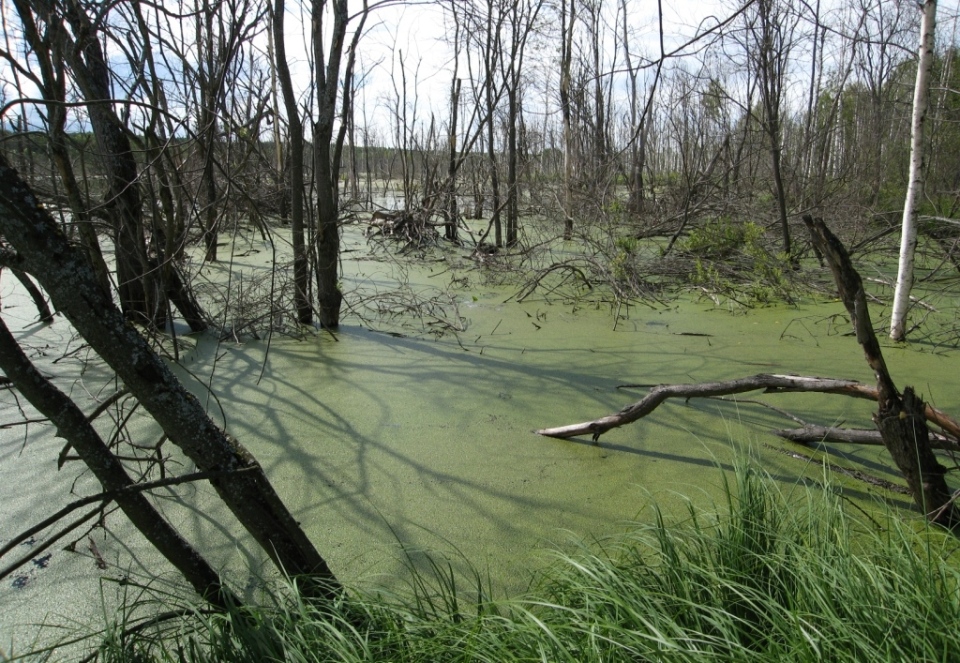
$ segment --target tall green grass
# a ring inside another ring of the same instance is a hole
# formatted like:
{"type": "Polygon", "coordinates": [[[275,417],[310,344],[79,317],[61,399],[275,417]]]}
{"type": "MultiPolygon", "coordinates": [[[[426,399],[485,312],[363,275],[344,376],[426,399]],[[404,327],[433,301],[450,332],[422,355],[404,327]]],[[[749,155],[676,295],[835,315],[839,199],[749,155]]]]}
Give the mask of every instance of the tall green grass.
{"type": "Polygon", "coordinates": [[[955,539],[888,514],[859,521],[844,510],[843,501],[828,489],[798,485],[788,495],[751,467],[739,468],[717,514],[703,514],[691,506],[685,519],[670,524],[661,513],[615,543],[585,545],[572,553],[560,553],[523,598],[493,601],[479,576],[458,581],[450,566],[436,560],[428,570],[415,572],[407,593],[389,596],[357,591],[333,607],[302,601],[294,584],[275,589],[263,604],[223,614],[191,613],[127,634],[123,618],[102,641],[98,659],[109,662],[154,661],[220,662],[406,661],[541,661],[581,663],[589,661],[960,661],[960,601],[955,539]]]}

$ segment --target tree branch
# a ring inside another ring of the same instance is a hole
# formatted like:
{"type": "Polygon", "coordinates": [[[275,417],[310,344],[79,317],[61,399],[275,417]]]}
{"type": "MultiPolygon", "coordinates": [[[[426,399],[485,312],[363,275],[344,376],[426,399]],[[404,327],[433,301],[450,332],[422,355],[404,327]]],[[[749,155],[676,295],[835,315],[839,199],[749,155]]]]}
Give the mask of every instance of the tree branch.
{"type": "MultiPolygon", "coordinates": [[[[587,422],[538,430],[536,434],[563,439],[590,434],[595,442],[608,430],[634,422],[649,414],[668,398],[697,398],[721,396],[763,390],[768,393],[807,392],[838,394],[877,401],[879,392],[876,388],[851,380],[803,376],[762,374],[727,381],[653,386],[647,396],[615,413],[587,422]]],[[[926,404],[927,419],[938,425],[950,436],[960,438],[960,423],[941,411],[926,404]]]]}

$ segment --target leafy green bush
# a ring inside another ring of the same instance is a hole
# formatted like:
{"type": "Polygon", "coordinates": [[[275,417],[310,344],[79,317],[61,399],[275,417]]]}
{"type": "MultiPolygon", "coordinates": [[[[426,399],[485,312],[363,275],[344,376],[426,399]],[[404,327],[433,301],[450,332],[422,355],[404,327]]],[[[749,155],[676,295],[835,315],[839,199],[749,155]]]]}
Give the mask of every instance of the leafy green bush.
{"type": "Polygon", "coordinates": [[[720,294],[748,306],[776,301],[794,301],[793,285],[784,267],[789,264],[789,257],[781,252],[771,252],[765,245],[765,234],[762,227],[752,222],[736,222],[726,216],[695,227],[679,245],[680,251],[692,259],[694,263],[690,276],[691,283],[712,293],[720,294]]]}

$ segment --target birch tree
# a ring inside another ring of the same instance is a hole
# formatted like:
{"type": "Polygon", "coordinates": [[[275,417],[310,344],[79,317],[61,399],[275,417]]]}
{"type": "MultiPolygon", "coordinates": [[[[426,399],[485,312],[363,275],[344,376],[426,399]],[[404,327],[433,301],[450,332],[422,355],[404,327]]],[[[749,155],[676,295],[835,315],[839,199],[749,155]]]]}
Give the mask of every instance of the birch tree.
{"type": "Polygon", "coordinates": [[[919,57],[913,103],[911,134],[911,151],[908,186],[904,205],[898,271],[890,325],[890,338],[896,341],[904,341],[906,336],[906,320],[914,274],[914,258],[917,241],[917,202],[924,185],[924,159],[923,146],[924,126],[928,104],[929,84],[934,58],[934,39],[937,5],[936,0],[926,0],[922,5],[919,57]]]}

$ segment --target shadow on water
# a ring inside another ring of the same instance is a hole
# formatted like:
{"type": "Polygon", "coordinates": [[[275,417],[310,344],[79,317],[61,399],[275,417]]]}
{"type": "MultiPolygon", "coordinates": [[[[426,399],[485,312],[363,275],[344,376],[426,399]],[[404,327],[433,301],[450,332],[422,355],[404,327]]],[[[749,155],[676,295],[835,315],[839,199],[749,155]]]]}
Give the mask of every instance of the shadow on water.
{"type": "MultiPolygon", "coordinates": [[[[648,516],[654,499],[666,514],[686,515],[686,498],[705,508],[722,503],[722,472],[730,472],[737,449],[748,448],[771,476],[788,487],[823,480],[823,467],[767,448],[797,449],[764,432],[794,425],[773,411],[750,403],[712,400],[669,401],[640,422],[606,433],[596,446],[589,440],[553,440],[534,435],[534,429],[589,420],[616,411],[643,396],[645,389],[617,389],[621,385],[716,381],[767,371],[872,380],[853,339],[819,332],[811,322],[798,334],[792,321],[827,318],[841,308],[835,303],[761,309],[736,317],[689,299],[671,308],[635,307],[614,325],[614,312],[601,305],[585,308],[539,300],[503,304],[510,294],[471,274],[454,299],[467,331],[435,340],[424,329],[399,328],[406,338],[345,325],[334,342],[326,333],[295,340],[235,344],[200,336],[175,370],[208,406],[209,413],[254,452],[280,494],[337,573],[347,582],[369,579],[387,583],[404,568],[398,548],[454,550],[508,591],[524,587],[546,543],[618,533],[648,516]]],[[[64,444],[48,429],[5,430],[0,438],[0,513],[5,524],[30,522],[50,508],[45,495],[96,490],[68,475],[48,471],[64,444]],[[44,485],[44,491],[23,491],[23,485],[44,485]]],[[[264,568],[263,554],[238,534],[240,529],[206,483],[159,492],[159,507],[239,586],[255,591],[251,578],[264,568]]],[[[47,611],[71,616],[94,593],[101,574],[88,555],[56,552],[49,566],[30,576],[25,587],[0,595],[22,623],[42,621],[47,611]]],[[[926,398],[948,412],[960,412],[960,372],[944,370],[944,356],[886,347],[888,365],[899,384],[920,385],[926,398]]],[[[802,394],[750,395],[816,424],[862,426],[870,424],[871,403],[832,396],[802,394]]],[[[102,554],[128,574],[150,576],[157,572],[156,553],[127,528],[118,527],[115,540],[97,539],[102,554]]],[[[898,477],[881,448],[823,445],[800,452],[892,480],[898,477]]],[[[62,382],[72,395],[86,395],[86,411],[117,386],[107,372],[81,364],[80,355],[49,370],[81,373],[62,382]]],[[[396,287],[395,266],[367,261],[344,281],[378,291],[396,287]]],[[[42,356],[45,344],[71,348],[76,341],[65,324],[41,328],[23,320],[24,338],[42,356]]],[[[881,499],[908,508],[902,498],[835,475],[845,497],[865,501],[881,499]]],[[[131,438],[154,445],[160,433],[141,416],[131,418],[131,438]]],[[[10,420],[23,416],[18,401],[6,398],[0,405],[10,420]]],[[[244,258],[264,273],[271,254],[267,250],[244,258]]],[[[4,292],[5,317],[26,315],[4,292]]],[[[224,274],[223,264],[201,267],[211,279],[224,274]]],[[[461,278],[451,266],[448,279],[461,278]]],[[[433,277],[411,273],[423,282],[433,277]]]]}
{"type": "MultiPolygon", "coordinates": [[[[816,345],[792,344],[743,332],[741,319],[675,311],[657,312],[656,326],[637,321],[633,331],[612,330],[606,311],[572,312],[538,303],[510,308],[481,301],[471,307],[470,331],[455,339],[410,338],[378,333],[359,327],[342,327],[336,343],[324,334],[304,341],[274,341],[266,358],[264,343],[200,346],[189,369],[211,384],[225,408],[227,428],[253,450],[282,495],[336,569],[350,578],[397,571],[384,561],[397,538],[406,545],[425,546],[452,541],[468,558],[508,584],[522,581],[539,545],[565,532],[599,535],[620,531],[655,499],[668,501],[682,494],[709,502],[720,494],[720,470],[730,470],[735,447],[762,438],[765,429],[785,426],[785,419],[757,405],[716,401],[667,402],[644,420],[605,435],[597,447],[587,440],[561,441],[537,437],[532,429],[585,420],[615,411],[643,395],[640,391],[616,390],[623,383],[689,382],[746,376],[745,367],[813,366],[809,373],[861,377],[860,358],[839,355],[829,339],[816,345]],[[709,338],[674,334],[674,329],[711,330],[709,338]],[[264,360],[265,377],[256,385],[264,360]]],[[[869,403],[827,396],[788,394],[766,399],[814,422],[869,421],[869,403]]],[[[828,457],[894,477],[877,449],[827,447],[828,457]]],[[[763,462],[774,478],[790,485],[803,473],[816,479],[823,471],[770,452],[763,462]]],[[[853,498],[874,499],[872,490],[853,484],[843,490],[853,498]]]]}

